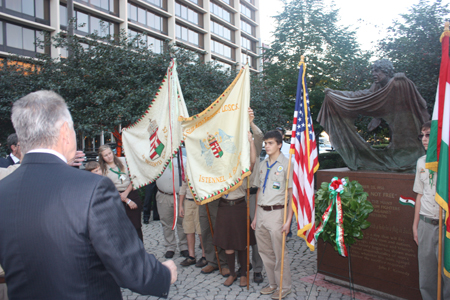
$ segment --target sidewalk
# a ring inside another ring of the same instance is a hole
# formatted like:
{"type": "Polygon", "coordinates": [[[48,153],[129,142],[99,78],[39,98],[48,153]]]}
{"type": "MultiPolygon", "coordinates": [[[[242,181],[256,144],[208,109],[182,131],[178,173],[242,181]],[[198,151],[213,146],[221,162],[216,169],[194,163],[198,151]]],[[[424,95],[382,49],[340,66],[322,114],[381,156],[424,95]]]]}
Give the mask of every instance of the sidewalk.
{"type": "MultiPolygon", "coordinates": [[[[171,286],[168,299],[193,299],[198,300],[221,299],[233,300],[256,299],[271,299],[271,295],[262,295],[258,292],[268,284],[267,279],[260,285],[253,283],[253,272],[250,270],[250,289],[242,288],[238,286],[238,281],[234,283],[231,287],[226,287],[222,284],[226,279],[217,272],[207,275],[199,273],[201,269],[194,266],[183,267],[179,264],[185,259],[180,254],[178,248],[173,259],[178,268],[178,280],[171,286]]],[[[314,279],[316,268],[316,252],[311,252],[303,240],[294,235],[291,240],[286,243],[289,253],[291,264],[291,272],[293,284],[292,293],[283,299],[306,299],[311,287],[311,283],[314,279]]],[[[144,242],[147,252],[154,254],[161,261],[165,261],[164,255],[165,253],[162,230],[160,222],[151,220],[149,225],[143,224],[142,228],[144,237],[144,242]]],[[[334,300],[341,299],[351,299],[349,289],[329,283],[323,280],[323,276],[319,274],[317,278],[309,299],[314,300],[330,299],[334,300]]],[[[123,300],[148,300],[158,299],[157,297],[145,296],[132,292],[126,289],[122,289],[123,300]]],[[[361,293],[356,293],[356,299],[364,300],[381,299],[361,293]]],[[[196,240],[196,253],[197,259],[201,257],[201,250],[197,247],[199,242],[198,237],[196,240]]]]}

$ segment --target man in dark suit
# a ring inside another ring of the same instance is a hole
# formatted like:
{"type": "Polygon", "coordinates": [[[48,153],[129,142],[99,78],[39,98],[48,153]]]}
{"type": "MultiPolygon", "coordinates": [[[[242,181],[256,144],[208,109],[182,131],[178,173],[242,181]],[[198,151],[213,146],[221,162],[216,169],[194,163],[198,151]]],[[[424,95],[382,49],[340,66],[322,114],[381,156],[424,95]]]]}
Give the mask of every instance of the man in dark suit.
{"type": "Polygon", "coordinates": [[[163,297],[167,297],[170,286],[177,278],[176,266],[171,260],[161,263],[152,255],[146,252],[124,210],[118,192],[109,178],[72,168],[65,163],[75,157],[76,141],[72,120],[64,100],[54,92],[40,91],[28,95],[15,102],[12,111],[12,121],[17,133],[24,156],[20,168],[0,181],[0,263],[5,271],[9,299],[56,299],[122,299],[120,286],[139,293],[163,297]]]}
{"type": "Polygon", "coordinates": [[[2,168],[6,168],[9,166],[20,162],[19,156],[20,157],[21,156],[20,143],[19,145],[17,135],[18,134],[14,133],[8,136],[7,141],[8,148],[10,152],[10,154],[5,158],[0,158],[0,167],[2,168]]]}

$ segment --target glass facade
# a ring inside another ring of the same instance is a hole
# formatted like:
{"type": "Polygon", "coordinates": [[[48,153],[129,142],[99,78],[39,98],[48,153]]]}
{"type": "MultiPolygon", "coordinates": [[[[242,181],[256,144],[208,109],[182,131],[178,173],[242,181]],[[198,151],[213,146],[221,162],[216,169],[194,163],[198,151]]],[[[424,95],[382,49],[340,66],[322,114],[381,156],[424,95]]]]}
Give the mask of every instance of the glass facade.
{"type": "Polygon", "coordinates": [[[211,51],[215,53],[230,59],[233,59],[232,52],[232,48],[228,46],[214,40],[212,40],[211,43],[211,51]]]}
{"type": "Polygon", "coordinates": [[[249,50],[253,52],[256,52],[255,42],[252,41],[242,36],[241,39],[241,47],[245,49],[249,50]]]}
{"type": "Polygon", "coordinates": [[[22,55],[30,56],[34,56],[38,53],[50,53],[44,49],[36,45],[37,40],[44,41],[44,33],[41,31],[21,26],[21,25],[0,21],[0,48],[2,51],[6,51],[22,55]]]}
{"type": "Polygon", "coordinates": [[[210,29],[212,33],[216,34],[230,41],[232,41],[232,31],[226,27],[216,22],[212,21],[211,20],[211,25],[210,29]]]}
{"type": "Polygon", "coordinates": [[[95,16],[84,13],[85,12],[75,11],[76,21],[76,30],[78,33],[91,34],[95,33],[102,37],[109,35],[107,34],[113,35],[116,33],[116,29],[117,25],[111,22],[103,20],[95,16]]]}
{"type": "Polygon", "coordinates": [[[241,30],[249,34],[254,36],[255,35],[254,32],[253,28],[254,28],[253,26],[246,22],[242,20],[241,21],[241,30]]]}
{"type": "Polygon", "coordinates": [[[163,30],[163,18],[157,15],[152,12],[142,8],[129,3],[128,4],[128,20],[139,24],[162,32],[163,30]]]}
{"type": "Polygon", "coordinates": [[[49,25],[49,0],[0,0],[0,11],[10,13],[16,16],[20,17],[37,22],[49,25]]]}
{"type": "Polygon", "coordinates": [[[240,10],[242,14],[249,18],[253,20],[255,19],[254,16],[254,15],[251,9],[241,3],[240,6],[240,10]]]}
{"type": "Polygon", "coordinates": [[[231,13],[226,10],[220,6],[216,4],[211,2],[210,5],[210,12],[220,18],[226,21],[231,23],[231,13]]]}
{"type": "Polygon", "coordinates": [[[138,35],[140,35],[140,39],[135,41],[139,47],[145,47],[149,48],[152,52],[157,53],[162,53],[163,51],[164,42],[161,40],[151,36],[132,30],[128,29],[128,35],[130,39],[131,40],[135,39],[138,35]]]}
{"type": "Polygon", "coordinates": [[[119,1],[117,0],[75,0],[75,1],[93,6],[102,10],[103,10],[114,13],[115,14],[119,12],[117,11],[116,10],[116,1],[119,1]]]}
{"type": "Polygon", "coordinates": [[[175,3],[175,12],[176,16],[181,17],[181,18],[199,26],[201,25],[199,21],[200,19],[200,14],[193,10],[185,6],[178,3],[175,3]]]}
{"type": "Polygon", "coordinates": [[[176,27],[176,38],[194,45],[198,47],[200,47],[200,42],[199,33],[196,32],[185,27],[181,26],[177,24],[176,27]]]}
{"type": "Polygon", "coordinates": [[[144,1],[151,4],[161,8],[163,8],[163,5],[162,0],[142,0],[144,1]]]}

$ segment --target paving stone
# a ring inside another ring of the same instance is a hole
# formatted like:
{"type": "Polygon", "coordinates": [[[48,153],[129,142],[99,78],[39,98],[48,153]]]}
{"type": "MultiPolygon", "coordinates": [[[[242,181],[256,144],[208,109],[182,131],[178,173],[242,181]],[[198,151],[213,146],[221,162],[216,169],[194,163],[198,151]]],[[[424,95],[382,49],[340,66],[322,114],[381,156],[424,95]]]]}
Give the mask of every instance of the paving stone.
{"type": "MultiPolygon", "coordinates": [[[[178,279],[176,283],[171,286],[168,299],[175,300],[183,300],[187,299],[202,300],[252,300],[256,299],[267,300],[271,299],[271,295],[261,295],[259,291],[268,284],[267,276],[263,270],[263,274],[265,281],[259,285],[253,282],[252,270],[250,274],[250,290],[238,286],[238,281],[234,283],[230,288],[223,285],[226,279],[220,275],[217,271],[211,274],[200,274],[201,269],[194,266],[183,267],[179,264],[185,259],[179,255],[180,249],[176,249],[174,259],[178,269],[178,279]]],[[[309,276],[314,276],[317,269],[316,253],[310,251],[305,242],[294,234],[293,238],[286,243],[289,254],[291,273],[293,285],[292,289],[292,293],[284,299],[288,300],[306,299],[312,285],[300,279],[309,276]]],[[[160,221],[154,221],[151,219],[150,223],[142,227],[144,238],[144,245],[147,252],[152,254],[161,261],[165,261],[164,256],[165,252],[163,235],[160,221]]],[[[350,299],[350,296],[338,292],[334,290],[316,286],[314,284],[309,300],[322,300],[327,299],[334,300],[338,300],[350,299]]],[[[124,300],[147,300],[164,299],[156,297],[140,295],[127,289],[121,289],[124,300]]],[[[197,258],[201,258],[201,250],[198,249],[199,241],[198,236],[196,236],[196,245],[195,249],[197,258]]],[[[372,295],[373,299],[378,299],[372,295]]]]}

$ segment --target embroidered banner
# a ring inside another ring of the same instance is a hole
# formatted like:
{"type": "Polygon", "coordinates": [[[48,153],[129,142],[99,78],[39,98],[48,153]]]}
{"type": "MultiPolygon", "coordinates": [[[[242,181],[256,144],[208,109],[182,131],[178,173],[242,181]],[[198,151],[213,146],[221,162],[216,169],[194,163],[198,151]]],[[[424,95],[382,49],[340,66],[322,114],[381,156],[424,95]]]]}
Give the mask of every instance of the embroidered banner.
{"type": "Polygon", "coordinates": [[[178,116],[188,117],[188,114],[179,82],[177,73],[176,60],[172,59],[159,89],[145,112],[138,121],[122,131],[122,136],[123,146],[129,170],[131,181],[135,189],[142,187],[154,181],[161,176],[170,161],[171,157],[176,155],[183,139],[181,124],[178,120],[178,116]]]}
{"type": "Polygon", "coordinates": [[[242,184],[242,179],[250,175],[250,145],[248,141],[249,120],[248,113],[250,98],[250,76],[247,64],[240,72],[225,92],[204,111],[189,118],[180,117],[184,131],[187,154],[186,172],[188,185],[197,203],[202,204],[210,202],[235,189],[242,184]]]}

